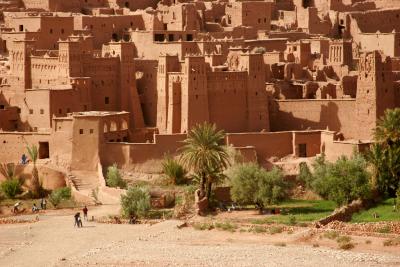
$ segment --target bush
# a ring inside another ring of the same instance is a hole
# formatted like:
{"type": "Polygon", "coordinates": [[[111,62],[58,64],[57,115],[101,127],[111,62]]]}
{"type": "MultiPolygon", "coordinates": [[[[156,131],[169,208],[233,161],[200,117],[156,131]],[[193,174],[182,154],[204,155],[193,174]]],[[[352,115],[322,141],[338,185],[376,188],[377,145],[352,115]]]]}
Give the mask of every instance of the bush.
{"type": "Polygon", "coordinates": [[[164,174],[167,178],[170,184],[171,183],[177,185],[186,184],[187,181],[186,176],[187,172],[186,171],[181,164],[172,158],[170,157],[166,157],[163,162],[162,165],[163,172],[164,174]]]}
{"type": "Polygon", "coordinates": [[[265,206],[278,203],[279,202],[287,197],[288,184],[283,179],[282,172],[276,168],[269,172],[253,163],[247,163],[245,164],[240,164],[235,169],[234,167],[229,175],[231,180],[231,196],[234,201],[240,204],[255,204],[262,210],[265,206]]]}
{"type": "Polygon", "coordinates": [[[341,157],[334,163],[325,162],[324,156],[318,158],[314,164],[314,172],[309,182],[309,185],[313,191],[325,199],[331,200],[335,202],[340,206],[345,205],[356,199],[365,199],[369,197],[371,191],[370,180],[370,176],[367,170],[367,162],[361,155],[356,154],[351,158],[341,157]]]}
{"type": "Polygon", "coordinates": [[[112,165],[107,168],[106,181],[107,186],[112,187],[126,188],[126,182],[123,180],[119,170],[116,164],[112,165]]]}
{"type": "Polygon", "coordinates": [[[15,198],[15,196],[21,193],[22,193],[21,184],[19,180],[14,178],[15,179],[9,179],[2,182],[0,186],[3,193],[7,198],[15,198]]]}
{"type": "Polygon", "coordinates": [[[300,167],[299,174],[297,178],[299,182],[300,182],[306,186],[307,187],[309,187],[311,182],[312,182],[312,174],[307,164],[308,163],[302,162],[299,167],[300,167]]]}
{"type": "Polygon", "coordinates": [[[56,208],[61,202],[61,201],[70,199],[71,197],[71,189],[68,187],[64,187],[52,191],[52,193],[50,194],[48,199],[51,204],[56,208]]]}
{"type": "Polygon", "coordinates": [[[131,187],[127,190],[126,194],[121,196],[121,203],[123,216],[127,217],[134,216],[141,217],[145,217],[148,213],[151,207],[150,194],[147,188],[135,186],[136,187],[131,187]]]}

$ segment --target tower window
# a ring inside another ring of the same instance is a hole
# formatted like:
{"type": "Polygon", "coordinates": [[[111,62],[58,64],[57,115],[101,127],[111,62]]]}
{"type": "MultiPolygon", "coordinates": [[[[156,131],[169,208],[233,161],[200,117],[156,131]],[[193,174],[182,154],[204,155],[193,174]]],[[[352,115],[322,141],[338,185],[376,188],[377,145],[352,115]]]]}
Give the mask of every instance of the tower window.
{"type": "Polygon", "coordinates": [[[81,128],[79,131],[79,135],[80,133],[82,135],[84,132],[83,128],[82,130],[81,128]]]}
{"type": "Polygon", "coordinates": [[[105,97],[105,104],[109,104],[109,97],[105,97]]]}
{"type": "Polygon", "coordinates": [[[19,25],[19,31],[23,32],[22,31],[24,30],[24,26],[23,25],[19,25]]]}

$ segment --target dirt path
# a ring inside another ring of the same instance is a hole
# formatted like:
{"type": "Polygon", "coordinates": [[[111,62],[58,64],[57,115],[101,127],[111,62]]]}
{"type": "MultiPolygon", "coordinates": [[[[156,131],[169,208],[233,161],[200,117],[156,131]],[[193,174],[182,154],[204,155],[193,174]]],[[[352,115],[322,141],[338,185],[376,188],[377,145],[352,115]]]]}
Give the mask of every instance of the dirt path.
{"type": "MultiPolygon", "coordinates": [[[[325,248],[300,245],[288,245],[283,248],[272,244],[279,240],[280,236],[258,235],[247,233],[230,233],[218,231],[197,231],[190,228],[177,229],[177,221],[168,221],[151,226],[145,225],[111,225],[86,222],[81,230],[73,227],[72,210],[69,214],[57,214],[51,213],[40,216],[40,222],[32,224],[16,225],[0,225],[0,266],[175,266],[324,266],[400,266],[400,255],[390,254],[375,254],[334,250],[325,248]]],[[[91,213],[96,216],[118,212],[116,206],[104,206],[91,213]]]]}

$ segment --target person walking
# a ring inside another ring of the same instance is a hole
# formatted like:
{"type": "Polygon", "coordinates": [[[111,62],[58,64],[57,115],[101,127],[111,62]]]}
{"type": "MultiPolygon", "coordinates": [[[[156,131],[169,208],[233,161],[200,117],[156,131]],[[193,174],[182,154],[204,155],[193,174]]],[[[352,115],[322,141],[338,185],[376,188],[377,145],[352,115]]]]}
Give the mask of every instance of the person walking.
{"type": "Polygon", "coordinates": [[[75,214],[74,217],[75,220],[74,227],[77,226],[78,228],[82,227],[82,223],[80,215],[80,212],[79,212],[75,214]]]}
{"type": "Polygon", "coordinates": [[[41,207],[42,210],[46,210],[46,208],[47,202],[45,198],[42,198],[40,203],[41,207]]]}
{"type": "Polygon", "coordinates": [[[84,218],[87,222],[88,220],[88,210],[87,206],[84,206],[83,211],[82,209],[84,216],[84,218]]]}

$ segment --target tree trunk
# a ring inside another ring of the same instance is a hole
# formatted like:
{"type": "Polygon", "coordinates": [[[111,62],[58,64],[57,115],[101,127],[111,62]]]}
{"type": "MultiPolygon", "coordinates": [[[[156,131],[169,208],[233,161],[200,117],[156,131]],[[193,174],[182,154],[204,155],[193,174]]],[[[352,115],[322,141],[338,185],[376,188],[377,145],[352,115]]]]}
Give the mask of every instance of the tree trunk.
{"type": "Polygon", "coordinates": [[[207,190],[206,192],[207,200],[210,200],[212,188],[212,183],[213,182],[209,181],[207,183],[207,190]]]}
{"type": "Polygon", "coordinates": [[[32,172],[32,191],[36,197],[37,196],[38,196],[40,184],[39,186],[39,177],[38,170],[35,164],[34,164],[32,172]]]}
{"type": "Polygon", "coordinates": [[[206,177],[205,173],[202,172],[201,175],[200,191],[200,199],[204,197],[206,194],[206,177]]]}

